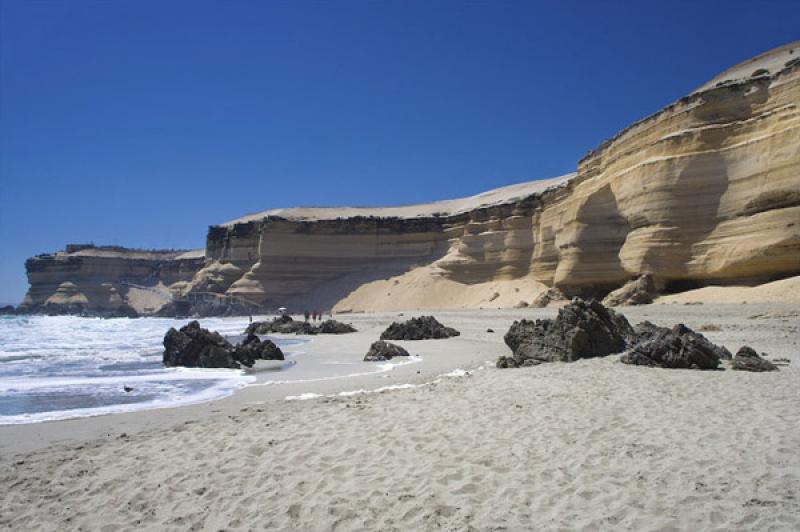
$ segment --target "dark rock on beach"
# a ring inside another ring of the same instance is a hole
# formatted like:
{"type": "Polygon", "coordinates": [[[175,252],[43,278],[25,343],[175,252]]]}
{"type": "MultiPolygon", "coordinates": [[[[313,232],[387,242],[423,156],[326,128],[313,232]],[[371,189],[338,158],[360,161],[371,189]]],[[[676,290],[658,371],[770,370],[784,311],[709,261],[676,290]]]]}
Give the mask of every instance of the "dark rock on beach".
{"type": "Polygon", "coordinates": [[[132,307],[126,304],[120,306],[113,310],[108,312],[104,317],[111,318],[138,318],[139,316],[138,312],[132,307]]]}
{"type": "Polygon", "coordinates": [[[566,300],[567,298],[560,289],[553,287],[540,294],[531,302],[530,307],[544,308],[554,301],[566,300]]]}
{"type": "Polygon", "coordinates": [[[516,368],[520,366],[516,362],[513,357],[504,356],[500,356],[497,361],[496,366],[498,369],[516,368]]]}
{"type": "Polygon", "coordinates": [[[413,318],[403,322],[393,322],[380,336],[380,340],[409,340],[442,339],[461,335],[460,332],[452,328],[445,326],[439,322],[432,316],[420,316],[422,317],[413,318]]]}
{"type": "Polygon", "coordinates": [[[283,334],[309,335],[324,334],[342,334],[356,332],[356,329],[350,325],[334,320],[330,319],[316,325],[306,321],[295,321],[289,316],[283,315],[277,317],[270,321],[253,322],[248,327],[245,334],[257,334],[261,335],[278,333],[283,334]]]}
{"type": "Polygon", "coordinates": [[[343,334],[355,332],[357,331],[352,325],[344,323],[331,319],[324,321],[317,327],[319,334],[343,334]]]}
{"type": "Polygon", "coordinates": [[[232,355],[233,346],[219,334],[200,327],[198,321],[193,321],[178,330],[171,328],[164,337],[164,349],[163,361],[166,366],[202,367],[207,368],[240,368],[238,364],[234,362],[232,355]]]}
{"type": "Polygon", "coordinates": [[[280,348],[269,339],[261,341],[257,335],[249,334],[243,342],[235,347],[233,356],[236,361],[248,367],[252,367],[256,360],[285,360],[284,355],[280,348]]]}
{"type": "Polygon", "coordinates": [[[8,305],[0,307],[0,315],[12,315],[16,313],[16,310],[14,306],[10,305],[8,305]]]}
{"type": "Polygon", "coordinates": [[[624,317],[605,307],[595,300],[586,301],[575,297],[571,303],[559,310],[558,316],[554,319],[515,321],[503,339],[513,352],[512,357],[502,357],[498,362],[498,367],[517,367],[535,365],[542,362],[564,361],[568,362],[583,358],[602,356],[623,351],[636,338],[633,329],[624,317]]]}
{"type": "Polygon", "coordinates": [[[156,313],[156,316],[163,317],[184,317],[188,316],[197,317],[213,317],[246,316],[253,313],[255,309],[253,306],[237,300],[222,298],[221,297],[207,300],[189,301],[183,300],[170,302],[161,307],[156,313]]]}
{"type": "Polygon", "coordinates": [[[238,369],[242,366],[251,367],[255,361],[260,359],[283,360],[284,356],[281,350],[272,342],[268,340],[262,341],[255,335],[250,335],[240,344],[234,347],[223,337],[219,333],[210,331],[201,327],[197,321],[193,321],[178,330],[171,328],[164,337],[164,347],[163,362],[165,366],[177,366],[211,368],[229,368],[238,369]]]}
{"type": "Polygon", "coordinates": [[[774,364],[758,355],[755,350],[748,346],[742,346],[733,358],[732,365],[733,370],[756,372],[777,371],[778,367],[774,364]]]}
{"type": "Polygon", "coordinates": [[[620,288],[608,294],[603,300],[603,304],[607,306],[632,305],[639,305],[652,303],[653,299],[659,294],[656,281],[651,274],[645,274],[634,280],[630,281],[620,288]]]}
{"type": "Polygon", "coordinates": [[[500,356],[496,364],[496,367],[502,369],[510,368],[527,367],[535,366],[544,363],[544,361],[536,359],[529,358],[524,360],[520,363],[517,362],[514,357],[500,356]]]}
{"type": "Polygon", "coordinates": [[[278,316],[271,321],[255,322],[248,327],[247,332],[252,332],[256,334],[271,334],[275,333],[284,334],[291,334],[304,335],[315,334],[315,328],[309,321],[295,321],[289,316],[278,316]]]}
{"type": "Polygon", "coordinates": [[[678,324],[671,328],[660,327],[648,322],[643,322],[637,326],[638,341],[629,352],[620,357],[622,362],[628,364],[677,369],[716,369],[719,365],[721,359],[731,359],[731,354],[726,348],[715,345],[701,334],[694,331],[682,324],[678,324]]]}
{"type": "Polygon", "coordinates": [[[270,321],[254,322],[249,325],[247,329],[246,334],[294,333],[298,331],[298,327],[301,323],[311,325],[306,322],[295,322],[289,315],[282,315],[274,318],[270,321]]]}
{"type": "Polygon", "coordinates": [[[364,361],[384,361],[389,360],[394,357],[403,356],[409,356],[409,353],[403,348],[397,345],[381,340],[380,340],[373,343],[364,358],[364,361]]]}

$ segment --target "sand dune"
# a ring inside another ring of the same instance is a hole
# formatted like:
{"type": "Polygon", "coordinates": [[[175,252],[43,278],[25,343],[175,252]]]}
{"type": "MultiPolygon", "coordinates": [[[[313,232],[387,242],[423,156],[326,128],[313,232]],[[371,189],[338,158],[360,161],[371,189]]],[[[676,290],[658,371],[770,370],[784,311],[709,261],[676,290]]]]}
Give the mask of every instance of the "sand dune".
{"type": "Polygon", "coordinates": [[[221,224],[223,227],[260,220],[269,216],[277,216],[291,220],[308,221],[331,220],[361,216],[365,217],[400,218],[411,218],[437,216],[451,216],[490,206],[513,203],[533,194],[540,194],[549,189],[563,185],[576,175],[572,173],[557,177],[527,182],[497,188],[468,197],[411,205],[376,207],[300,207],[271,209],[247,215],[221,224]]]}
{"type": "Polygon", "coordinates": [[[710,286],[675,294],[662,296],[656,299],[655,303],[745,303],[749,302],[754,303],[784,302],[789,303],[800,303],[800,276],[796,276],[752,287],[732,286],[710,286]]]}

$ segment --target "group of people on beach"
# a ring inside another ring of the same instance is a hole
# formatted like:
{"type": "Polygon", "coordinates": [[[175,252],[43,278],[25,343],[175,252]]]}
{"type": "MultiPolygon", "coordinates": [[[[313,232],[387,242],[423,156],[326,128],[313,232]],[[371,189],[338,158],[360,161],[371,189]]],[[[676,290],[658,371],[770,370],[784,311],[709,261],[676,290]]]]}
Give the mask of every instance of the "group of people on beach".
{"type": "Polygon", "coordinates": [[[310,312],[306,310],[304,313],[304,317],[306,322],[308,322],[310,318],[311,320],[312,321],[321,321],[323,318],[322,313],[318,311],[314,311],[310,312]]]}

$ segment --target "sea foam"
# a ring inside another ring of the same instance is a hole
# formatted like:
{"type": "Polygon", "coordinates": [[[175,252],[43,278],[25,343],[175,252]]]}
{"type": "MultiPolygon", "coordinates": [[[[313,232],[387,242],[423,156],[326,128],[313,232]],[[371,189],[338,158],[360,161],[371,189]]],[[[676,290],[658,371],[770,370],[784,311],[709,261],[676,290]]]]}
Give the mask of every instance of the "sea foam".
{"type": "MultiPolygon", "coordinates": [[[[256,380],[240,370],[164,368],[162,364],[162,339],[168,328],[182,326],[186,321],[160,318],[134,319],[100,319],[65,316],[4,316],[0,321],[0,424],[18,424],[192,404],[223,397],[256,380]]],[[[247,324],[247,319],[201,319],[201,325],[226,335],[239,335],[247,324]]]]}

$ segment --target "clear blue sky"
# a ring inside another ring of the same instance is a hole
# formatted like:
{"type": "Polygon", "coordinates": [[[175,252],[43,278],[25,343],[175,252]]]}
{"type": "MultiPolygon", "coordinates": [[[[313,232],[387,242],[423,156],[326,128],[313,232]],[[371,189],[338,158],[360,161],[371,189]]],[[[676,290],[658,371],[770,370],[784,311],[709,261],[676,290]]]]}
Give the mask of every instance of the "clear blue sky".
{"type": "Polygon", "coordinates": [[[23,261],[30,255],[60,249],[70,241],[150,247],[203,247],[206,226],[268,207],[307,205],[376,205],[421,202],[471,194],[494,187],[571,172],[584,153],[631,122],[658,110],[734,63],[800,37],[800,1],[577,2],[345,1],[341,2],[1,0],[0,33],[0,301],[19,303],[26,289],[23,261]]]}

